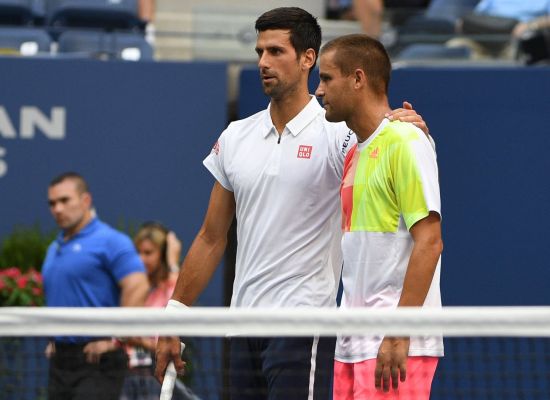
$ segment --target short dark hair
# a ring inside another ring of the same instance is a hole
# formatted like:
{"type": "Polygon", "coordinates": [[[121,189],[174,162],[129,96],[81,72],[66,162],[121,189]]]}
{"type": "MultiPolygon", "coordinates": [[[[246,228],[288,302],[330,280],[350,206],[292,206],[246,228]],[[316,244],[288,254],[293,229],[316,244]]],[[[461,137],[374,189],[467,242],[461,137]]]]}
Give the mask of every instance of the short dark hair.
{"type": "Polygon", "coordinates": [[[391,70],[391,61],[384,47],[379,41],[364,34],[351,34],[336,38],[326,43],[321,50],[321,54],[328,51],[335,51],[334,61],[344,76],[350,75],[358,68],[363,69],[367,75],[369,84],[372,90],[379,95],[387,95],[390,80],[391,70]]]}
{"type": "MultiPolygon", "coordinates": [[[[256,21],[255,26],[256,32],[262,32],[268,30],[290,30],[290,41],[298,56],[310,48],[315,51],[315,56],[318,56],[321,43],[321,28],[316,18],[308,12],[298,7],[279,7],[263,13],[256,21]]],[[[315,64],[309,71],[313,70],[315,64]]]]}
{"type": "Polygon", "coordinates": [[[79,174],[75,172],[69,171],[71,172],[65,172],[57,176],[50,181],[49,187],[52,187],[56,185],[61,183],[66,180],[73,180],[79,193],[84,193],[89,192],[88,185],[84,178],[79,174]]]}

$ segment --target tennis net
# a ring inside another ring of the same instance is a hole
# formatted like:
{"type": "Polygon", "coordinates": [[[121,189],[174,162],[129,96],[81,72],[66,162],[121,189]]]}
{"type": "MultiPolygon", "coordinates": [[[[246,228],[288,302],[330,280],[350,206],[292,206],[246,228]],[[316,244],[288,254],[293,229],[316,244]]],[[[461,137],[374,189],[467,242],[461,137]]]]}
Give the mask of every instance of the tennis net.
{"type": "Polygon", "coordinates": [[[90,309],[18,308],[0,307],[0,399],[47,399],[48,363],[43,351],[51,337],[73,336],[121,338],[173,335],[182,337],[187,346],[184,356],[189,371],[182,384],[189,389],[188,399],[228,399],[228,336],[271,337],[325,336],[371,334],[398,336],[443,335],[446,355],[440,360],[432,386],[431,399],[550,399],[550,307],[448,307],[441,310],[428,310],[413,308],[390,310],[357,309],[351,310],[325,309],[254,309],[192,308],[185,310],[161,310],[148,308],[90,309]]]}

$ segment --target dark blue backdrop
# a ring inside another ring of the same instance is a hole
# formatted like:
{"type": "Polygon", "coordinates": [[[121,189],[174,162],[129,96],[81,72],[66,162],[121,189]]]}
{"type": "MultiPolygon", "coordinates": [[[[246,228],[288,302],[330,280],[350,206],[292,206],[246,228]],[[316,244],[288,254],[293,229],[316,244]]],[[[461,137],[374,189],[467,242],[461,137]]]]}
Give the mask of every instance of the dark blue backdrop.
{"type": "MultiPolygon", "coordinates": [[[[7,172],[0,180],[0,237],[10,231],[15,223],[29,225],[37,221],[45,228],[54,228],[47,206],[47,185],[53,177],[63,171],[74,170],[83,174],[89,182],[99,216],[114,225],[137,223],[147,220],[159,220],[171,227],[182,239],[185,251],[199,228],[206,208],[213,179],[201,163],[226,124],[226,64],[143,63],[101,62],[85,60],[45,60],[1,59],[0,64],[0,105],[7,113],[15,129],[19,133],[19,109],[24,106],[35,106],[49,118],[52,107],[64,107],[66,111],[65,139],[51,140],[38,130],[34,139],[6,138],[0,131],[0,146],[6,150],[3,160],[8,166],[7,172]]],[[[223,299],[221,290],[216,290],[201,299],[202,304],[219,304],[223,299]]],[[[219,274],[215,286],[222,288],[219,274]]]]}
{"type": "MultiPolygon", "coordinates": [[[[156,219],[169,224],[182,239],[186,251],[202,220],[213,180],[202,165],[202,160],[227,123],[226,68],[224,64],[140,63],[109,63],[73,60],[0,59],[0,105],[18,134],[13,139],[4,131],[0,131],[0,162],[8,165],[7,173],[0,177],[0,237],[9,232],[16,223],[29,225],[39,220],[45,228],[54,228],[46,204],[47,183],[55,175],[70,168],[79,171],[89,179],[99,216],[113,224],[156,219]],[[64,139],[54,141],[38,131],[33,139],[20,138],[19,110],[26,106],[35,107],[49,118],[52,107],[65,107],[66,127],[64,139]]],[[[544,229],[550,225],[550,216],[546,209],[550,203],[550,186],[547,182],[550,160],[546,153],[550,147],[550,69],[425,68],[395,70],[391,87],[391,105],[397,107],[403,99],[410,100],[428,123],[437,144],[443,207],[444,250],[442,276],[443,299],[446,305],[548,305],[550,299],[546,286],[550,279],[550,270],[545,252],[548,242],[544,229]]],[[[267,105],[255,68],[244,69],[240,85],[239,111],[242,116],[250,115],[267,105]]],[[[201,305],[221,305],[224,300],[221,269],[200,301],[201,305]]],[[[205,381],[204,386],[212,388],[220,384],[205,381]]],[[[442,370],[450,358],[443,359],[442,370]]],[[[496,361],[493,370],[502,367],[496,361]]]]}
{"type": "MultiPolygon", "coordinates": [[[[15,224],[31,225],[38,221],[44,229],[53,229],[54,225],[47,206],[47,187],[50,180],[62,171],[75,170],[84,175],[89,182],[99,216],[113,225],[141,223],[146,220],[160,220],[174,230],[182,240],[184,254],[200,227],[214,180],[203,166],[202,161],[227,123],[226,64],[139,63],[101,62],[85,60],[32,60],[0,58],[0,118],[0,160],[7,168],[0,180],[0,238],[12,230],[15,224]],[[65,107],[66,127],[63,139],[51,140],[39,129],[32,140],[21,138],[20,111],[25,106],[35,107],[49,120],[52,107],[65,107]],[[6,125],[13,125],[17,138],[10,137],[13,133],[6,125]]],[[[22,351],[3,352],[0,362],[30,375],[26,377],[8,372],[0,382],[10,398],[35,399],[46,381],[45,358],[41,357],[45,343],[28,343],[28,351],[37,356],[21,359],[22,351]],[[25,367],[18,364],[24,361],[30,363],[25,367]]],[[[195,345],[194,353],[213,355],[207,358],[197,356],[195,360],[203,365],[204,373],[195,372],[196,385],[215,388],[220,387],[220,341],[195,345]]],[[[224,300],[223,267],[220,267],[207,289],[198,301],[198,305],[222,305],[224,300]]],[[[40,334],[40,325],[33,328],[40,334]]]]}

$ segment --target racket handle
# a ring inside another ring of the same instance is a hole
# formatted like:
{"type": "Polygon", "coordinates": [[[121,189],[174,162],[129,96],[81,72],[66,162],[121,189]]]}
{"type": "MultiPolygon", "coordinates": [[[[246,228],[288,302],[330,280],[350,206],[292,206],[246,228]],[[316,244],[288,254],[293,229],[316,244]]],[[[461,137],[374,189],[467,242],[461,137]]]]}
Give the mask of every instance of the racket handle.
{"type": "MultiPolygon", "coordinates": [[[[173,360],[168,365],[167,369],[166,369],[160,395],[160,400],[171,400],[172,398],[173,392],[177,377],[177,374],[173,360]]],[[[185,347],[185,345],[182,341],[181,345],[180,354],[182,353],[185,347]]]]}

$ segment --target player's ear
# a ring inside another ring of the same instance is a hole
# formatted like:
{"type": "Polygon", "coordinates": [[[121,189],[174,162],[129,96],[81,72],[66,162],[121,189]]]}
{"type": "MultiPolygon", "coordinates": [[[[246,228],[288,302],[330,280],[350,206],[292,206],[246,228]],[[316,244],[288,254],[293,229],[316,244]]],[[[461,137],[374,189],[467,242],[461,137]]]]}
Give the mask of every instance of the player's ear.
{"type": "Polygon", "coordinates": [[[363,87],[367,84],[367,77],[365,73],[361,68],[356,68],[353,74],[354,82],[354,87],[355,89],[359,89],[363,87]]]}
{"type": "Polygon", "coordinates": [[[312,48],[308,48],[303,54],[301,58],[302,58],[302,69],[308,71],[315,65],[317,56],[315,51],[312,48]]]}

